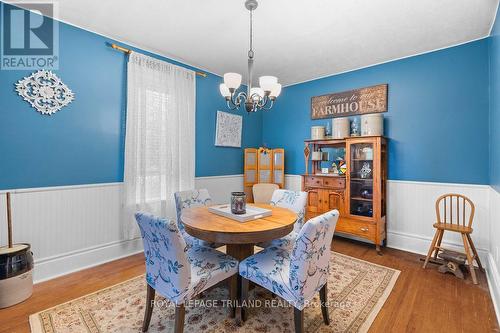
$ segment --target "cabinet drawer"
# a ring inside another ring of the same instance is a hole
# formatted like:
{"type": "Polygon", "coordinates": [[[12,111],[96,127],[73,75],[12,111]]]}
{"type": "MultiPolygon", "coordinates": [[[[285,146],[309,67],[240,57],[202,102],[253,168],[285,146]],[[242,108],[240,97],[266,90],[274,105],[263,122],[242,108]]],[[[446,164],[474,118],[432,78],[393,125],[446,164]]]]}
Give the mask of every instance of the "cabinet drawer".
{"type": "Polygon", "coordinates": [[[305,177],[305,182],[307,186],[319,187],[323,186],[323,180],[321,177],[307,176],[309,177],[305,177]]]}
{"type": "Polygon", "coordinates": [[[336,226],[335,232],[340,232],[352,234],[375,241],[376,235],[376,224],[358,221],[344,218],[340,218],[336,226]]]}
{"type": "Polygon", "coordinates": [[[345,187],[345,179],[343,178],[326,178],[326,176],[323,180],[323,186],[325,187],[339,189],[344,189],[345,187]]]}

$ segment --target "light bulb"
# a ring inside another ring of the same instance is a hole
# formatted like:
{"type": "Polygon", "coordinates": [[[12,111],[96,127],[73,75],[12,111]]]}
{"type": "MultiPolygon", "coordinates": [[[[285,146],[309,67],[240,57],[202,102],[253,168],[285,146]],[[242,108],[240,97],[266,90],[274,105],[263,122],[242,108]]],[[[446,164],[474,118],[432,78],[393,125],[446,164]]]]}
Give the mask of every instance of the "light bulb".
{"type": "Polygon", "coordinates": [[[254,100],[258,100],[264,96],[264,92],[262,88],[256,87],[252,88],[251,87],[250,94],[250,98],[254,100]]]}
{"type": "Polygon", "coordinates": [[[224,74],[224,82],[227,87],[227,88],[236,90],[241,85],[242,77],[240,74],[236,73],[228,73],[224,74]]]}
{"type": "Polygon", "coordinates": [[[259,84],[262,89],[266,92],[267,92],[271,91],[273,86],[276,84],[277,84],[278,80],[276,77],[272,76],[261,76],[259,79],[259,84]]]}
{"type": "Polygon", "coordinates": [[[281,92],[282,86],[281,84],[277,83],[271,88],[270,96],[271,98],[275,98],[279,96],[281,92]]]}
{"type": "Polygon", "coordinates": [[[231,93],[228,87],[223,83],[219,85],[219,87],[221,95],[226,98],[230,97],[231,95],[231,93]]]}

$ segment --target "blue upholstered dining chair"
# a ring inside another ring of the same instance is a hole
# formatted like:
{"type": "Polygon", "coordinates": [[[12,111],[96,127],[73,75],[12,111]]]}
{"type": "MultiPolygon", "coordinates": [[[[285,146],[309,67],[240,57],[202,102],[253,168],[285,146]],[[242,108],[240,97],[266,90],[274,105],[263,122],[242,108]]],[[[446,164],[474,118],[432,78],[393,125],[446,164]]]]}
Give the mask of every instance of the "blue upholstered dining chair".
{"type": "Polygon", "coordinates": [[[211,243],[204,240],[199,239],[188,234],[185,230],[181,217],[182,211],[187,208],[197,207],[204,206],[208,206],[212,204],[211,198],[207,189],[202,189],[196,190],[181,191],[174,193],[176,208],[178,226],[185,240],[188,245],[192,246],[199,245],[214,248],[221,246],[221,244],[211,243]]]}
{"type": "MultiPolygon", "coordinates": [[[[318,291],[320,295],[321,306],[324,323],[329,326],[329,320],[327,304],[327,281],[329,273],[329,262],[331,254],[330,249],[335,228],[339,215],[338,210],[333,210],[311,219],[303,225],[291,250],[285,247],[269,247],[240,262],[239,271],[241,278],[241,304],[248,304],[248,286],[251,281],[271,291],[294,306],[295,332],[304,332],[304,316],[303,309],[318,291]]],[[[242,307],[241,311],[242,321],[246,320],[246,309],[242,307]]]]}
{"type": "Polygon", "coordinates": [[[306,205],[307,203],[307,192],[298,192],[282,189],[274,191],[270,204],[276,206],[286,208],[291,210],[298,214],[294,227],[291,233],[281,238],[268,242],[260,243],[256,245],[265,248],[270,246],[285,247],[291,248],[296,238],[304,223],[306,205]]]}
{"type": "Polygon", "coordinates": [[[147,295],[146,308],[142,331],[146,332],[148,330],[154,304],[154,299],[156,291],[176,305],[175,316],[175,333],[183,332],[185,310],[184,303],[193,298],[203,291],[226,279],[233,277],[238,273],[238,261],[223,253],[213,249],[201,246],[188,246],[180,232],[175,220],[160,218],[144,213],[136,213],[135,217],[139,226],[143,240],[146,268],[147,295]]]}

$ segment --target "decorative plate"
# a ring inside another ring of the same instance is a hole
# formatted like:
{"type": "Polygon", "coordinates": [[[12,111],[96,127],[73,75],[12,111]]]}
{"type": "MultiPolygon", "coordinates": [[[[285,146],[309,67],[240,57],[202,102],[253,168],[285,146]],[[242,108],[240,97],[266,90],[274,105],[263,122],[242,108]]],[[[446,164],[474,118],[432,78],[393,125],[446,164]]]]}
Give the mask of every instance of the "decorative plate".
{"type": "Polygon", "coordinates": [[[51,115],[66,106],[74,100],[74,94],[52,71],[40,70],[16,83],[16,90],[18,94],[34,108],[41,113],[51,115]]]}

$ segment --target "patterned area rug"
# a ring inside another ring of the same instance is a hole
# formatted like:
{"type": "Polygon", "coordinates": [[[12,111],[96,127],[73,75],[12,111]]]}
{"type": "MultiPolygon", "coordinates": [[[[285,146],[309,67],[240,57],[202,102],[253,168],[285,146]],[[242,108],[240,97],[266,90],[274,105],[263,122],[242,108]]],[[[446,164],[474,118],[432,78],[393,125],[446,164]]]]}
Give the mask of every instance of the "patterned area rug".
{"type": "MultiPolygon", "coordinates": [[[[400,272],[396,270],[337,253],[333,251],[330,266],[331,273],[328,284],[328,298],[331,326],[323,325],[319,297],[315,298],[305,310],[305,332],[366,332],[377,315],[394,286],[400,272]]],[[[127,281],[40,312],[30,316],[31,333],[92,332],[140,332],[143,318],[146,288],[144,276],[140,276],[127,281]]],[[[227,289],[222,286],[206,292],[186,308],[184,332],[237,332],[241,333],[260,332],[294,332],[293,309],[278,297],[274,297],[264,289],[257,287],[250,292],[250,301],[252,306],[249,310],[248,319],[241,327],[237,326],[235,320],[228,317],[229,310],[225,301],[228,297],[227,289]]],[[[173,332],[174,307],[157,295],[149,332],[173,332]]]]}

